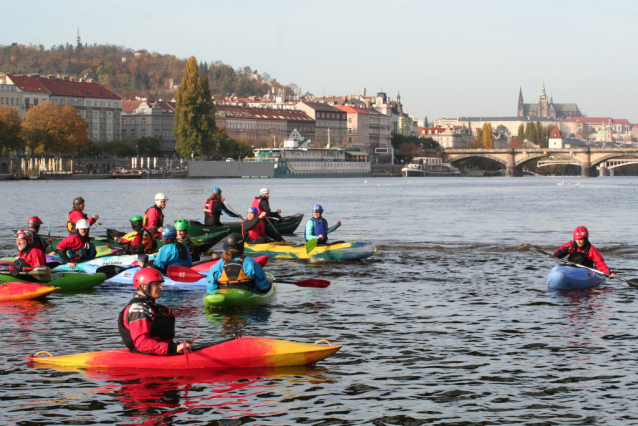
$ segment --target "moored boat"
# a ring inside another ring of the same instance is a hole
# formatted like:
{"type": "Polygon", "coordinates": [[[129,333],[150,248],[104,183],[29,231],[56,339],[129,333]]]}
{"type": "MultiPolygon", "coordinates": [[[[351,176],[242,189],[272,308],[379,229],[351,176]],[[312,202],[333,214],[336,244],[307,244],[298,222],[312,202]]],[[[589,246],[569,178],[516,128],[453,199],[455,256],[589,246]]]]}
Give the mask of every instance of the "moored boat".
{"type": "Polygon", "coordinates": [[[373,255],[376,251],[376,247],[371,242],[362,242],[340,243],[325,245],[319,245],[308,254],[306,251],[305,244],[298,244],[278,242],[264,244],[245,244],[244,250],[245,254],[252,256],[266,255],[270,258],[279,259],[307,259],[332,260],[359,260],[373,255]]]}
{"type": "MultiPolygon", "coordinates": [[[[224,236],[231,233],[241,233],[242,222],[239,222],[226,224],[220,227],[207,226],[197,221],[190,221],[190,225],[189,234],[193,236],[197,236],[214,233],[224,232],[224,236]]],[[[294,215],[282,217],[282,221],[277,221],[271,220],[271,222],[279,234],[293,234],[300,224],[305,213],[298,213],[294,215]]]]}
{"type": "Polygon", "coordinates": [[[588,269],[562,265],[556,265],[548,275],[547,280],[548,288],[551,290],[575,290],[591,288],[599,285],[605,282],[607,277],[602,273],[597,273],[588,269]]]}
{"type": "Polygon", "coordinates": [[[119,368],[168,370],[181,370],[188,369],[278,367],[310,365],[331,356],[340,349],[341,345],[318,345],[322,340],[313,345],[301,343],[256,337],[242,337],[228,340],[184,354],[168,356],[159,356],[136,353],[126,349],[93,352],[59,356],[52,356],[48,352],[39,352],[27,359],[39,366],[52,366],[72,368],[94,368],[98,369],[119,368]],[[43,353],[49,357],[39,356],[43,353]]]}

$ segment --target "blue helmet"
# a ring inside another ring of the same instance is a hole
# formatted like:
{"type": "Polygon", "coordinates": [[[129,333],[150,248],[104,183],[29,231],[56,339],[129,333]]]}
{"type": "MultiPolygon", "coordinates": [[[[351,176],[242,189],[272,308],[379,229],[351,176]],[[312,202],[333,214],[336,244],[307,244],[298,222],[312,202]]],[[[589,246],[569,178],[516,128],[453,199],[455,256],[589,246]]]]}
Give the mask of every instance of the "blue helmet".
{"type": "Polygon", "coordinates": [[[318,212],[322,213],[323,211],[323,209],[321,205],[317,205],[313,206],[312,210],[313,214],[314,212],[318,212]]]}
{"type": "Polygon", "coordinates": [[[163,240],[171,238],[177,238],[176,228],[170,225],[165,227],[162,230],[162,238],[163,240]]]}
{"type": "Polygon", "coordinates": [[[249,207],[247,211],[247,213],[253,213],[257,215],[258,213],[259,215],[258,209],[255,207],[249,207]]]}
{"type": "Polygon", "coordinates": [[[221,194],[221,192],[222,192],[220,188],[214,188],[213,190],[213,194],[221,194]]]}

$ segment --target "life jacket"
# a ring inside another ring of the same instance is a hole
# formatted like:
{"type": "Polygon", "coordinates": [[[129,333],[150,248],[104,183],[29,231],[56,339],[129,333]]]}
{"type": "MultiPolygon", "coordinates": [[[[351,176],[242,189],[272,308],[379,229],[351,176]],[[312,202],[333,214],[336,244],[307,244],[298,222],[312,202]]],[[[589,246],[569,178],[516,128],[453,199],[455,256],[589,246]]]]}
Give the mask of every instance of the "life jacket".
{"type": "Polygon", "coordinates": [[[67,228],[70,234],[71,233],[77,233],[76,227],[75,223],[71,221],[70,216],[72,212],[78,211],[82,214],[82,218],[86,220],[88,220],[88,215],[81,211],[77,210],[73,210],[67,214],[67,228]]]}
{"type": "Polygon", "coordinates": [[[42,237],[39,235],[34,233],[33,246],[37,247],[43,251],[45,251],[48,244],[46,240],[42,237]]]}
{"type": "Polygon", "coordinates": [[[141,231],[134,231],[124,235],[123,238],[129,241],[126,245],[126,252],[129,254],[142,254],[149,253],[153,251],[157,248],[157,243],[154,237],[147,229],[142,227],[141,231]],[[140,237],[141,241],[139,245],[133,245],[132,242],[136,237],[140,237]]]}
{"type": "Polygon", "coordinates": [[[80,237],[84,243],[84,246],[78,249],[68,249],[67,254],[69,258],[72,262],[79,260],[84,260],[93,259],[96,255],[96,249],[90,237],[85,238],[80,236],[80,237]]]}
{"type": "Polygon", "coordinates": [[[26,262],[27,257],[30,252],[34,247],[32,242],[27,248],[20,252],[17,259],[13,262],[13,266],[14,270],[19,271],[24,271],[33,269],[33,266],[26,262]]]}
{"type": "Polygon", "coordinates": [[[264,199],[265,198],[257,197],[252,201],[251,206],[257,208],[258,212],[258,215],[260,215],[264,210],[261,209],[260,206],[261,203],[264,199]]]}
{"type": "Polygon", "coordinates": [[[328,238],[328,230],[327,221],[323,217],[320,219],[313,218],[309,219],[314,223],[313,234],[317,238],[320,234],[325,237],[317,240],[320,242],[327,242],[328,238]]]}
{"type": "Polygon", "coordinates": [[[218,280],[220,289],[227,289],[231,288],[252,291],[255,287],[255,281],[249,277],[244,273],[243,266],[244,256],[242,256],[237,260],[232,260],[224,265],[222,273],[218,280]]]}
{"type": "Polygon", "coordinates": [[[143,225],[145,228],[149,226],[149,220],[147,214],[150,209],[156,209],[158,213],[159,219],[159,221],[156,227],[158,228],[163,227],[164,215],[162,209],[156,205],[154,205],[148,209],[147,210],[144,216],[143,221],[143,225]]]}
{"type": "Polygon", "coordinates": [[[569,256],[567,260],[573,263],[592,268],[594,267],[594,263],[590,258],[589,260],[588,254],[591,248],[591,245],[588,239],[583,247],[579,247],[575,241],[571,244],[569,256]]]}
{"type": "MultiPolygon", "coordinates": [[[[191,255],[192,261],[196,262],[200,260],[200,258],[199,254],[195,253],[196,244],[187,236],[185,240],[178,239],[178,242],[182,244],[187,248],[191,255]]],[[[181,251],[180,254],[181,256],[181,251]]]]}
{"type": "Polygon", "coordinates": [[[129,301],[127,305],[120,313],[118,317],[118,328],[121,336],[127,348],[134,352],[139,352],[135,346],[129,330],[126,327],[124,323],[124,313],[127,307],[136,303],[143,303],[153,310],[155,314],[153,322],[150,331],[151,338],[161,341],[172,340],[175,335],[175,317],[170,308],[164,305],[152,302],[148,299],[134,298],[129,301]]]}
{"type": "MultiPolygon", "coordinates": [[[[255,226],[251,229],[248,232],[248,238],[251,242],[252,241],[256,240],[257,238],[264,237],[266,234],[266,228],[265,224],[263,220],[259,220],[256,226],[255,226]]],[[[242,222],[242,235],[245,239],[246,237],[244,229],[244,225],[242,222]]]]}
{"type": "Polygon", "coordinates": [[[222,202],[219,200],[214,200],[208,199],[205,203],[204,208],[204,212],[205,216],[204,221],[205,225],[210,226],[223,226],[220,220],[221,215],[221,211],[218,207],[215,211],[213,208],[215,202],[222,202]]]}

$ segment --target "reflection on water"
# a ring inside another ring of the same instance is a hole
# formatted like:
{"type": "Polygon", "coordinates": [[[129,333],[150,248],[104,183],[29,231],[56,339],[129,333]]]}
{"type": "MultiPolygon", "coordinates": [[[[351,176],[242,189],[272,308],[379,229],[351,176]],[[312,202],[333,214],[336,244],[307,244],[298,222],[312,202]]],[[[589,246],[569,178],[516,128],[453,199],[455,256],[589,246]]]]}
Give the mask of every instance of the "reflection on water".
{"type": "MultiPolygon", "coordinates": [[[[271,261],[266,268],[281,280],[326,279],[333,284],[323,290],[282,285],[273,304],[245,309],[204,310],[202,300],[205,290],[170,289],[161,300],[177,312],[177,339],[201,335],[198,341],[217,341],[237,333],[311,343],[323,338],[344,346],[341,351],[314,367],[281,371],[242,370],[236,371],[158,372],[75,371],[28,367],[25,356],[44,349],[55,355],[122,348],[115,318],[132,296],[133,287],[106,283],[89,292],[54,294],[42,302],[0,303],[1,374],[0,405],[6,424],[199,424],[469,425],[514,424],[638,424],[637,333],[636,289],[613,279],[596,289],[567,293],[548,292],[545,278],[555,263],[531,251],[532,246],[550,250],[569,240],[574,227],[586,224],[610,267],[626,278],[638,277],[632,217],[638,194],[629,178],[593,179],[583,188],[549,185],[552,179],[450,179],[378,179],[387,186],[366,185],[355,179],[335,180],[328,196],[324,180],[292,180],[162,181],[162,189],[171,199],[166,212],[169,220],[185,217],[200,218],[202,203],[212,187],[221,185],[233,205],[249,204],[259,187],[269,186],[272,206],[290,213],[308,210],[320,200],[329,223],[344,222],[334,236],[341,240],[370,240],[378,244],[376,256],[357,262],[271,261]],[[574,209],[584,198],[594,205],[614,205],[613,209],[574,209]]],[[[102,227],[123,227],[130,215],[143,213],[158,190],[156,182],[85,182],[88,212],[100,214],[102,227]],[[118,204],[120,194],[130,193],[133,184],[137,195],[118,204]]],[[[24,213],[19,199],[41,199],[43,220],[62,230],[70,199],[62,199],[62,182],[4,183],[11,196],[0,208],[0,250],[14,251],[10,232],[24,213]]],[[[302,243],[300,231],[289,240],[302,243]]]]}

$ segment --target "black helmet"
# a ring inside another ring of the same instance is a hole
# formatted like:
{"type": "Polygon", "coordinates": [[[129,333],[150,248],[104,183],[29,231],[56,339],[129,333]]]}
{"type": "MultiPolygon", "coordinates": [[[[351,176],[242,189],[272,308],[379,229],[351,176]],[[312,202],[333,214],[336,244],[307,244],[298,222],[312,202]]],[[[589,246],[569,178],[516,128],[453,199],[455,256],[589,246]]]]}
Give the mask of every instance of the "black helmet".
{"type": "Polygon", "coordinates": [[[225,240],[225,244],[227,249],[232,249],[241,251],[243,254],[244,248],[244,243],[245,241],[242,235],[238,233],[233,233],[229,235],[228,235],[225,240]]]}
{"type": "Polygon", "coordinates": [[[79,205],[85,203],[85,201],[82,197],[78,197],[74,199],[73,204],[74,205],[79,205]]]}

